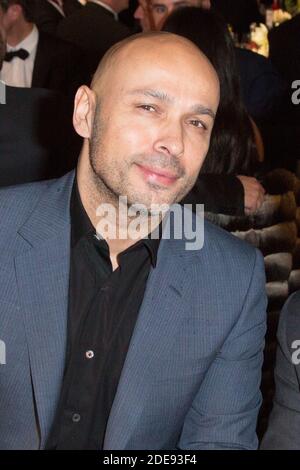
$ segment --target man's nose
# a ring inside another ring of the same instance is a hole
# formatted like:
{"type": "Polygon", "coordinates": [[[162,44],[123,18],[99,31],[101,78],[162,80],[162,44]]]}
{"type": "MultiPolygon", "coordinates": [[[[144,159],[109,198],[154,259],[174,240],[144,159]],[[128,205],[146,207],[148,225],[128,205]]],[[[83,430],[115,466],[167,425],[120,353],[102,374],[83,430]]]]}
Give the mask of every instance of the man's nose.
{"type": "Polygon", "coordinates": [[[181,124],[177,123],[176,124],[172,123],[169,123],[164,126],[160,128],[158,137],[156,141],[154,146],[156,151],[160,152],[176,157],[180,157],[184,152],[184,132],[181,124]]]}
{"type": "Polygon", "coordinates": [[[135,11],[134,14],[134,18],[137,19],[142,19],[143,17],[143,9],[141,5],[139,5],[135,11]]]}

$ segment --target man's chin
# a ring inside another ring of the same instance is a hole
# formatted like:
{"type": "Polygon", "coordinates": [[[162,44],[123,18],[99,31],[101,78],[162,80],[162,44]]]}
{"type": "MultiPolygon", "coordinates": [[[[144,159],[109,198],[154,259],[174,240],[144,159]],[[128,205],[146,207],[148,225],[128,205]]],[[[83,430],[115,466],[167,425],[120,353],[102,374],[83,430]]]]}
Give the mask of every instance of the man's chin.
{"type": "Polygon", "coordinates": [[[178,198],[174,197],[166,197],[168,196],[163,197],[163,195],[159,195],[156,193],[155,195],[151,194],[147,195],[148,196],[141,197],[141,193],[138,198],[132,198],[128,197],[128,202],[127,200],[128,207],[137,208],[139,207],[148,211],[150,215],[155,212],[163,210],[164,211],[168,210],[169,207],[175,203],[178,198]]]}

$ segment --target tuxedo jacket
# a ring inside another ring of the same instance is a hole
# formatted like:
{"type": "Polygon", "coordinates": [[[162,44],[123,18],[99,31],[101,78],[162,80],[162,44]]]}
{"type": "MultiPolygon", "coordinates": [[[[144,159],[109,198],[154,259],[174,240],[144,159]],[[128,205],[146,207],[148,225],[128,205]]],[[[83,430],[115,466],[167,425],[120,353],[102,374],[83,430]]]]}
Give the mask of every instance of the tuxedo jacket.
{"type": "Polygon", "coordinates": [[[88,61],[90,73],[94,73],[101,59],[107,50],[116,43],[128,36],[130,32],[128,28],[120,22],[115,20],[113,14],[98,4],[89,2],[82,8],[60,22],[57,31],[57,35],[63,39],[69,41],[82,49],[86,54],[88,61]]]}
{"type": "Polygon", "coordinates": [[[285,94],[279,108],[273,112],[263,130],[263,137],[266,150],[266,159],[272,164],[272,168],[286,168],[294,172],[297,172],[297,162],[299,158],[300,146],[300,106],[294,104],[292,97],[295,91],[299,98],[298,87],[292,89],[293,82],[299,80],[300,74],[300,14],[298,14],[290,20],[283,23],[269,32],[270,58],[273,65],[278,71],[286,86],[285,94]]]}
{"type": "MultiPolygon", "coordinates": [[[[59,23],[64,17],[57,8],[56,8],[47,0],[40,0],[36,3],[34,13],[34,21],[37,25],[40,30],[48,33],[55,34],[59,23]]],[[[64,0],[64,9],[65,16],[68,16],[78,9],[82,8],[81,3],[77,0],[64,0]]]]}
{"type": "Polygon", "coordinates": [[[74,155],[79,155],[81,140],[75,133],[71,122],[72,109],[66,97],[54,91],[36,88],[24,88],[6,87],[6,104],[0,104],[0,186],[6,186],[58,177],[75,166],[74,155]]]}
{"type": "Polygon", "coordinates": [[[243,101],[250,116],[259,124],[272,116],[272,112],[278,107],[279,102],[283,99],[284,89],[284,84],[278,73],[270,60],[258,54],[246,49],[235,47],[235,54],[240,76],[241,88],[243,101]]]}
{"type": "MultiPolygon", "coordinates": [[[[255,431],[258,411],[261,403],[260,385],[264,343],[266,302],[264,269],[262,257],[256,249],[207,222],[204,226],[204,244],[202,249],[187,249],[187,238],[179,238],[171,228],[160,242],[156,267],[151,268],[144,297],[133,333],[106,428],[104,449],[256,449],[257,440],[255,431]]],[[[43,449],[51,428],[59,398],[65,364],[70,256],[70,199],[74,178],[73,172],[57,180],[4,189],[0,193],[0,348],[0,449],[43,449]]],[[[182,213],[196,221],[187,208],[182,213]]]]}
{"type": "Polygon", "coordinates": [[[299,43],[300,35],[300,14],[298,14],[290,20],[283,23],[269,32],[269,38],[270,52],[269,56],[272,62],[285,80],[286,80],[291,92],[291,85],[294,80],[299,80],[300,68],[300,47],[299,43]]]}
{"type": "Polygon", "coordinates": [[[32,87],[45,88],[60,92],[73,99],[75,93],[81,84],[88,83],[89,79],[83,54],[80,50],[73,45],[69,43],[44,32],[40,32],[33,72],[32,83],[32,87]]]}

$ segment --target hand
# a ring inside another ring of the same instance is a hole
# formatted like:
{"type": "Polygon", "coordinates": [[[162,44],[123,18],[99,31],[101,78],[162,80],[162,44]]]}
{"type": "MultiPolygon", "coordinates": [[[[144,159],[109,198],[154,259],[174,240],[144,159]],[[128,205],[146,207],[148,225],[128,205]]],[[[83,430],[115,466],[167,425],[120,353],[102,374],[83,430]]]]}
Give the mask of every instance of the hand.
{"type": "Polygon", "coordinates": [[[244,190],[244,211],[246,215],[250,215],[255,213],[261,206],[264,200],[265,190],[261,184],[260,184],[256,178],[252,177],[238,175],[237,177],[241,182],[243,186],[244,190]]]}

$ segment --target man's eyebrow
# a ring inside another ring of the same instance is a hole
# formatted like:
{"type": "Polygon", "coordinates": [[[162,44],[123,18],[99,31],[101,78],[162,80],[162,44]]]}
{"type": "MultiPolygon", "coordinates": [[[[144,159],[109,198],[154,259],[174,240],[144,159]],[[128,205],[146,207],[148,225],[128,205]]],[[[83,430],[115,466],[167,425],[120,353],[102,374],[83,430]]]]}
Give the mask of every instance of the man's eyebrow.
{"type": "Polygon", "coordinates": [[[164,92],[158,90],[150,89],[136,89],[130,91],[129,94],[136,95],[143,95],[149,97],[150,97],[161,100],[162,101],[169,102],[169,103],[173,101],[173,99],[164,92]]]}
{"type": "Polygon", "coordinates": [[[176,7],[180,6],[184,6],[189,5],[189,2],[186,0],[182,0],[177,2],[175,0],[174,5],[176,7]]]}
{"type": "Polygon", "coordinates": [[[193,112],[196,114],[206,115],[210,116],[213,120],[215,119],[216,115],[212,110],[213,109],[204,106],[200,104],[198,105],[193,106],[192,111],[193,112]]]}
{"type": "MultiPolygon", "coordinates": [[[[148,97],[154,98],[164,102],[170,103],[174,102],[174,99],[164,92],[159,90],[149,89],[134,89],[129,92],[130,95],[142,95],[148,97]]],[[[208,115],[214,120],[216,116],[212,109],[203,105],[199,104],[192,106],[191,111],[193,113],[203,115],[208,115]]]]}

